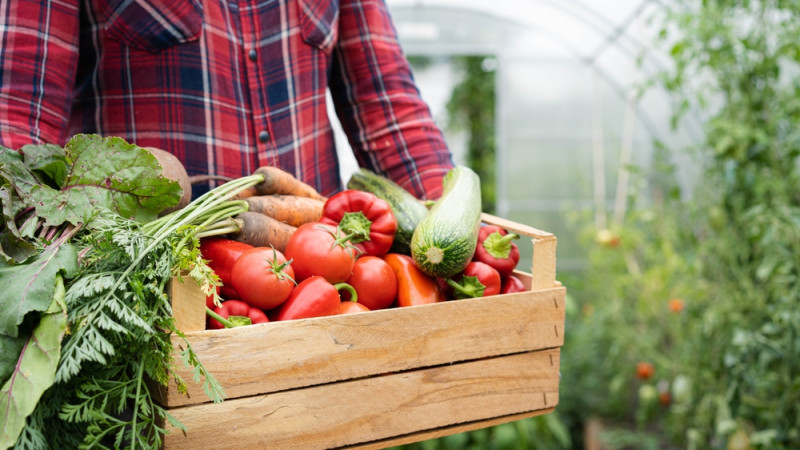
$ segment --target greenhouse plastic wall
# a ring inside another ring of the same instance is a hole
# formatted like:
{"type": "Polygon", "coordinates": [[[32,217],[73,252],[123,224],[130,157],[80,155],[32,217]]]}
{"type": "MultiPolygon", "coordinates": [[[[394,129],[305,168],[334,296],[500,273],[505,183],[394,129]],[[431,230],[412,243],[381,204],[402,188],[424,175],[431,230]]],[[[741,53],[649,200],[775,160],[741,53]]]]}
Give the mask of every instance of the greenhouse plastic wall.
{"type": "MultiPolygon", "coordinates": [[[[647,34],[643,29],[651,2],[633,1],[606,2],[504,1],[502,7],[486,2],[438,0],[388,0],[403,49],[410,56],[427,56],[433,63],[414,68],[416,80],[438,123],[446,125],[446,103],[456,79],[446,59],[454,55],[486,55],[496,73],[496,214],[549,231],[559,236],[558,263],[560,271],[581,270],[584,257],[571,218],[581,211],[593,217],[597,227],[611,226],[624,204],[632,181],[627,166],[649,167],[656,139],[672,145],[685,145],[693,140],[691,130],[669,130],[669,100],[655,89],[637,96],[636,86],[659,69],[656,57],[639,65],[637,58],[647,46],[647,34]]],[[[447,138],[457,163],[464,163],[463,136],[448,132],[447,138]]],[[[690,184],[693,175],[689,161],[682,161],[681,180],[690,184]]],[[[345,180],[355,164],[345,157],[341,166],[345,180]]],[[[522,260],[529,260],[531,248],[521,244],[522,260]]]]}

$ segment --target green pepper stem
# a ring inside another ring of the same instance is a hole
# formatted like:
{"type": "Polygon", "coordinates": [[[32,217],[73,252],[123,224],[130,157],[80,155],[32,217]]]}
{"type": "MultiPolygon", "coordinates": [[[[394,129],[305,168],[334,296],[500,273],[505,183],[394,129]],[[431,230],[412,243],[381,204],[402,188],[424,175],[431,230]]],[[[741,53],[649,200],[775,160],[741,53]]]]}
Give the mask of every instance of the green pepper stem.
{"type": "Polygon", "coordinates": [[[351,295],[350,301],[356,302],[357,304],[358,296],[356,291],[350,284],[342,282],[344,283],[333,284],[337,291],[338,291],[343,289],[349,292],[351,295]]]}
{"type": "Polygon", "coordinates": [[[519,235],[510,232],[503,236],[499,231],[495,231],[486,237],[482,244],[489,254],[495,258],[500,259],[508,258],[512,248],[511,241],[519,238],[519,235]]]}
{"type": "Polygon", "coordinates": [[[355,235],[350,242],[357,243],[371,240],[370,239],[371,227],[373,222],[361,211],[357,211],[355,212],[346,212],[338,224],[340,229],[347,234],[353,234],[355,235]]]}
{"type": "Polygon", "coordinates": [[[231,328],[236,327],[242,325],[234,323],[234,321],[229,320],[223,317],[206,306],[206,314],[219,322],[226,328],[231,328]]]}
{"type": "Polygon", "coordinates": [[[457,293],[468,298],[473,298],[482,297],[486,286],[480,282],[477,277],[468,276],[464,276],[463,280],[465,284],[461,284],[450,278],[446,279],[447,284],[453,288],[457,293]]]}

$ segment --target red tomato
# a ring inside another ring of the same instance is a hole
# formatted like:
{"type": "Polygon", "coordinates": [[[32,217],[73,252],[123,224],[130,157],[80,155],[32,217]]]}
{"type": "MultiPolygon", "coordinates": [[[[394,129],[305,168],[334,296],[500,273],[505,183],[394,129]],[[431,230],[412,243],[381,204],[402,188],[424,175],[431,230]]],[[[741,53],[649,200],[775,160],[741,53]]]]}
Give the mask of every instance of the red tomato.
{"type": "MultiPolygon", "coordinates": [[[[370,310],[384,309],[390,307],[396,299],[398,287],[397,278],[391,266],[380,257],[372,256],[361,256],[355,263],[350,277],[346,282],[355,289],[357,296],[357,302],[364,305],[370,310]]],[[[341,295],[343,299],[350,300],[350,295],[344,291],[341,295]]]]}
{"type": "Polygon", "coordinates": [[[292,261],[292,266],[298,282],[315,275],[323,277],[332,284],[343,282],[350,277],[356,258],[357,251],[348,242],[340,240],[346,237],[337,227],[319,222],[311,222],[300,226],[293,233],[288,242],[284,252],[286,257],[292,261]]]}
{"type": "Polygon", "coordinates": [[[275,308],[284,302],[290,295],[295,285],[293,268],[282,253],[272,248],[264,247],[256,247],[242,254],[233,265],[231,277],[232,286],[243,301],[254,307],[264,310],[275,308]]]}
{"type": "Polygon", "coordinates": [[[655,372],[655,369],[652,363],[643,361],[637,363],[636,370],[638,378],[644,380],[651,379],[655,372]]]}

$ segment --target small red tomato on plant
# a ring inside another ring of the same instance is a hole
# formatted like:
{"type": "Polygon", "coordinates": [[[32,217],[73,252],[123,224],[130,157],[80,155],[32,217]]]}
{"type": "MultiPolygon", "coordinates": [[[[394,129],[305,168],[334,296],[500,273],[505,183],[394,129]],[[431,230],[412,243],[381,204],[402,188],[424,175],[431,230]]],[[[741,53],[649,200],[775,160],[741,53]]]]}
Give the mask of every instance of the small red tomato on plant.
{"type": "Polygon", "coordinates": [[[501,277],[498,271],[489,265],[479,261],[471,261],[460,274],[455,277],[448,279],[447,282],[453,289],[453,294],[454,298],[459,299],[472,298],[495,295],[499,294],[501,289],[501,277]]]}
{"type": "Polygon", "coordinates": [[[345,235],[354,235],[350,241],[363,255],[382,256],[388,252],[393,242],[398,225],[397,220],[388,202],[369,192],[354,190],[344,190],[332,196],[325,202],[320,222],[339,227],[345,235]]]}
{"type": "Polygon", "coordinates": [[[238,294],[240,299],[254,307],[264,310],[275,308],[284,302],[289,296],[295,285],[294,278],[294,271],[291,264],[281,252],[269,247],[255,247],[241,255],[233,265],[231,279],[233,287],[238,294]]]}
{"type": "Polygon", "coordinates": [[[520,257],[518,246],[511,241],[520,237],[514,233],[509,233],[504,229],[495,225],[485,225],[480,228],[476,249],[472,260],[483,262],[494,268],[503,277],[510,275],[516,267],[520,257]]]}
{"type": "Polygon", "coordinates": [[[245,302],[238,300],[227,300],[219,306],[207,310],[208,316],[208,328],[213,329],[217,329],[270,322],[266,315],[262,310],[251,306],[245,302]],[[221,322],[227,322],[225,325],[221,322]],[[222,321],[217,319],[223,319],[222,321]]]}
{"type": "MultiPolygon", "coordinates": [[[[394,271],[386,261],[379,257],[366,255],[359,257],[354,264],[351,275],[346,282],[351,285],[358,294],[358,303],[363,305],[370,310],[375,310],[389,308],[396,300],[398,287],[397,278],[394,271]]],[[[347,300],[346,291],[342,295],[347,300]]]]}
{"type": "Polygon", "coordinates": [[[350,277],[356,258],[356,251],[349,242],[349,238],[337,227],[319,222],[309,222],[297,228],[292,235],[288,242],[284,253],[287,258],[291,259],[296,281],[301,281],[313,276],[320,276],[332,283],[344,282],[350,277]]]}
{"type": "MultiPolygon", "coordinates": [[[[290,320],[334,315],[338,314],[341,306],[341,298],[338,291],[344,289],[352,290],[352,287],[345,283],[331,284],[323,276],[314,275],[300,282],[292,292],[289,298],[280,308],[275,317],[276,321],[290,320]]],[[[353,289],[350,295],[358,296],[353,289]]]]}
{"type": "Polygon", "coordinates": [[[637,376],[639,379],[646,380],[652,378],[655,372],[655,369],[652,363],[643,361],[637,363],[636,370],[637,376]]]}
{"type": "Polygon", "coordinates": [[[685,307],[685,303],[683,299],[677,298],[673,298],[668,301],[668,307],[670,311],[677,314],[683,311],[685,307]]]}

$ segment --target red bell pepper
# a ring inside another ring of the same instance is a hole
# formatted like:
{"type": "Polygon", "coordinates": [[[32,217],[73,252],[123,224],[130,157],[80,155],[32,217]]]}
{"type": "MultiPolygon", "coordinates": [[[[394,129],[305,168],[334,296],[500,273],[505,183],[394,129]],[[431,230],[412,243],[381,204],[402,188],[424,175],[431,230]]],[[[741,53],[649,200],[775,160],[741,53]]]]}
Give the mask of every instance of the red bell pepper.
{"type": "Polygon", "coordinates": [[[457,299],[471,298],[495,295],[499,294],[501,289],[501,278],[499,272],[489,265],[479,261],[471,261],[460,274],[453,278],[447,280],[447,282],[453,289],[453,296],[457,299]]]}
{"type": "Polygon", "coordinates": [[[397,220],[389,204],[384,200],[371,193],[357,190],[345,190],[334,195],[327,200],[323,208],[321,222],[338,226],[347,235],[355,234],[350,242],[361,251],[363,255],[381,256],[387,253],[392,245],[397,228],[397,220]]]}
{"type": "Polygon", "coordinates": [[[220,306],[216,307],[212,310],[207,308],[208,322],[208,328],[215,329],[227,328],[269,322],[269,320],[264,312],[257,308],[252,307],[245,302],[238,300],[227,300],[220,306]]]}
{"type": "Polygon", "coordinates": [[[501,292],[503,294],[522,292],[528,291],[527,289],[522,281],[517,277],[513,275],[509,275],[503,279],[502,283],[501,292]]]}
{"type": "Polygon", "coordinates": [[[226,299],[239,297],[233,288],[231,283],[232,275],[232,268],[235,261],[245,252],[253,248],[253,246],[245,243],[229,239],[218,237],[201,239],[200,250],[204,259],[208,260],[208,265],[216,274],[222,283],[220,290],[220,295],[226,299]]]}
{"type": "Polygon", "coordinates": [[[357,295],[351,286],[346,283],[331,284],[324,277],[315,275],[300,282],[293,290],[289,298],[283,303],[275,317],[275,321],[290,320],[335,315],[339,313],[341,299],[338,291],[346,288],[355,299],[357,295]]]}
{"type": "Polygon", "coordinates": [[[473,258],[473,260],[482,262],[488,264],[500,273],[501,277],[508,276],[515,269],[520,257],[518,246],[511,241],[520,237],[514,233],[509,233],[504,229],[495,225],[485,225],[480,228],[476,249],[473,258]]]}

